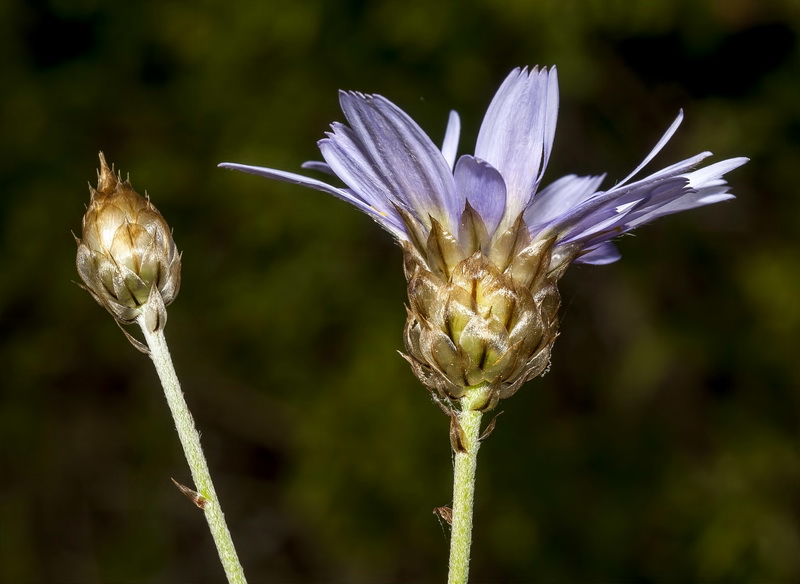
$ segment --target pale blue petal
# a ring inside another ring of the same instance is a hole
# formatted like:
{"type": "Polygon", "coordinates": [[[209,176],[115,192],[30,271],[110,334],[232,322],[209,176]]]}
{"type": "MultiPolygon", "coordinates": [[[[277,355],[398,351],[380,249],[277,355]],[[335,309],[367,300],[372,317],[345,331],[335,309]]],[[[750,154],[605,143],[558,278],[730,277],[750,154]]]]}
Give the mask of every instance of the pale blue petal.
{"type": "Polygon", "coordinates": [[[217,167],[235,170],[280,181],[307,187],[330,194],[353,205],[370,216],[391,233],[399,240],[409,240],[402,222],[396,212],[392,215],[383,214],[368,204],[351,191],[338,188],[308,177],[284,171],[269,168],[252,166],[234,163],[220,163],[217,167]]]}
{"type": "Polygon", "coordinates": [[[498,171],[485,161],[468,155],[460,156],[456,165],[454,175],[457,188],[482,219],[490,236],[494,233],[503,215],[506,204],[506,188],[503,178],[498,171]]]}
{"type": "Polygon", "coordinates": [[[595,193],[562,214],[548,221],[538,223],[528,222],[532,235],[546,231],[558,234],[560,241],[569,242],[584,238],[589,234],[616,228],[618,221],[638,203],[657,194],[671,193],[674,199],[689,191],[688,179],[679,177],[701,162],[709,153],[702,153],[693,157],[672,165],[638,181],[625,185],[617,185],[607,191],[595,193]]]}
{"type": "Polygon", "coordinates": [[[558,109],[557,75],[554,69],[549,72],[545,69],[534,68],[529,73],[527,69],[514,69],[503,83],[489,106],[480,130],[474,156],[485,160],[501,172],[507,186],[507,204],[505,222],[510,224],[525,209],[538,187],[552,148],[558,109]]]}
{"type": "MultiPolygon", "coordinates": [[[[540,172],[535,184],[537,189],[542,179],[550,158],[552,152],[557,124],[559,105],[559,87],[556,67],[552,65],[547,81],[546,115],[545,124],[544,153],[544,157],[540,172]]],[[[531,192],[531,197],[535,194],[531,192]]]]}
{"type": "Polygon", "coordinates": [[[677,169],[686,168],[683,163],[672,166],[670,174],[662,171],[627,186],[596,195],[568,215],[570,220],[558,219],[555,223],[560,223],[556,229],[561,235],[560,244],[581,242],[590,247],[664,216],[732,198],[727,192],[728,186],[722,175],[744,164],[748,159],[736,158],[723,161],[696,171],[669,176],[677,169]]]}
{"type": "Polygon", "coordinates": [[[606,175],[579,177],[575,175],[567,175],[557,180],[546,187],[536,195],[524,213],[524,219],[528,225],[536,225],[550,221],[574,208],[595,194],[606,175]]]}
{"type": "Polygon", "coordinates": [[[684,175],[691,190],[678,197],[667,200],[650,200],[626,220],[626,231],[661,217],[680,212],[735,198],[732,194],[728,193],[729,186],[722,176],[746,163],[748,158],[734,158],[719,162],[684,175]]]}
{"type": "Polygon", "coordinates": [[[579,263],[595,265],[606,265],[614,262],[621,258],[621,254],[613,243],[606,241],[594,247],[584,251],[580,256],[573,261],[573,263],[579,263]]]}
{"type": "Polygon", "coordinates": [[[457,112],[453,110],[450,112],[448,122],[442,147],[442,153],[450,169],[453,170],[457,153],[461,127],[460,118],[457,112]]]}
{"type": "Polygon", "coordinates": [[[563,239],[559,243],[583,242],[588,245],[612,238],[626,231],[624,227],[626,221],[630,220],[630,215],[646,203],[653,200],[670,200],[675,199],[689,192],[688,179],[678,176],[641,184],[631,188],[625,187],[614,192],[600,194],[596,198],[604,202],[597,206],[592,198],[579,208],[580,219],[572,224],[563,234],[563,239]],[[605,198],[611,193],[612,198],[605,198]]]}
{"type": "Polygon", "coordinates": [[[691,186],[695,188],[701,188],[725,183],[720,181],[722,176],[727,173],[745,164],[749,159],[745,157],[736,157],[738,158],[727,159],[696,170],[687,175],[691,186]]]}
{"type": "Polygon", "coordinates": [[[677,130],[683,120],[683,110],[681,109],[677,117],[656,145],[640,164],[624,179],[616,186],[621,186],[623,185],[641,170],[661,151],[677,130]]]}
{"type": "Polygon", "coordinates": [[[328,133],[328,138],[318,141],[319,149],[331,170],[362,199],[368,204],[382,213],[390,215],[396,212],[395,205],[413,213],[406,200],[396,196],[395,192],[385,182],[383,177],[369,158],[369,154],[358,137],[352,129],[340,123],[335,123],[331,125],[334,132],[328,133]]]}
{"type": "Polygon", "coordinates": [[[302,164],[301,168],[305,169],[310,170],[321,172],[329,175],[336,176],[333,171],[327,163],[320,161],[307,161],[302,164]]]}
{"type": "Polygon", "coordinates": [[[727,185],[723,188],[715,188],[710,192],[704,188],[697,191],[690,191],[674,200],[660,206],[652,206],[640,213],[626,219],[625,224],[625,231],[628,231],[659,218],[676,213],[736,198],[735,196],[727,192],[727,185]]]}
{"type": "MultiPolygon", "coordinates": [[[[684,173],[689,172],[701,162],[713,154],[708,151],[704,151],[694,156],[664,168],[648,176],[625,187],[626,188],[642,183],[648,183],[661,178],[666,178],[684,173]]],[[[613,187],[614,190],[623,187],[624,183],[620,182],[613,187]]]]}
{"type": "MultiPolygon", "coordinates": [[[[441,152],[415,122],[399,108],[381,96],[341,92],[340,103],[356,137],[360,152],[369,168],[369,174],[378,178],[378,187],[405,204],[423,224],[430,225],[429,216],[436,218],[452,233],[456,233],[464,206],[464,199],[456,191],[451,170],[441,152]]],[[[357,192],[366,185],[362,183],[347,184],[357,192]]],[[[338,172],[327,157],[327,162],[338,172]]]]}
{"type": "Polygon", "coordinates": [[[688,174],[652,182],[640,181],[638,187],[615,200],[614,209],[597,210],[582,223],[586,229],[580,232],[581,225],[576,225],[572,234],[567,236],[564,241],[583,241],[590,252],[579,257],[575,262],[596,264],[609,263],[618,259],[607,240],[664,216],[735,198],[727,192],[729,188],[722,175],[744,164],[748,159],[738,158],[719,162],[688,174]]]}

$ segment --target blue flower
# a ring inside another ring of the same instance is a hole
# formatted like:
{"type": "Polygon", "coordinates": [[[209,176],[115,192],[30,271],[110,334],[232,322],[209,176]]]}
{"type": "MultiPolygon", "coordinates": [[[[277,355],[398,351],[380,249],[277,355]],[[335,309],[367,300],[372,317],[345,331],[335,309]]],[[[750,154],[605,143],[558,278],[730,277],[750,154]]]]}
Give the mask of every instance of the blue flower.
{"type": "Polygon", "coordinates": [[[468,203],[484,223],[489,246],[521,217],[533,240],[556,236],[554,254],[565,248],[575,263],[608,264],[621,257],[611,239],[659,217],[732,198],[723,175],[748,161],[744,158],[732,158],[698,169],[711,152],[705,152],[631,182],[671,138],[683,119],[682,112],[639,166],[625,179],[604,191],[599,188],[606,176],[565,176],[539,190],[552,151],[558,112],[557,74],[555,68],[514,69],[499,88],[481,124],[474,155],[463,155],[455,161],[461,124],[457,112],[451,112],[441,150],[407,114],[383,96],[341,91],[339,101],[349,125],[334,123],[330,132],[318,144],[325,162],[307,162],[303,167],[335,175],[346,185],[345,189],[315,179],[275,169],[224,162],[220,166],[321,190],[348,202],[369,215],[400,241],[415,242],[415,226],[424,242],[435,222],[460,241],[464,241],[463,216],[468,203]]]}
{"type": "Polygon", "coordinates": [[[552,346],[558,334],[559,279],[570,263],[608,264],[620,258],[612,239],[658,217],[732,198],[723,175],[748,161],[738,157],[697,169],[710,153],[704,152],[638,180],[632,180],[666,144],[682,122],[682,112],[647,157],[627,178],[606,190],[599,190],[605,176],[565,176],[539,190],[552,151],[558,111],[558,93],[556,69],[514,69],[499,88],[484,118],[473,155],[456,156],[461,123],[456,112],[451,112],[441,150],[406,113],[382,96],[340,92],[340,102],[349,126],[336,122],[319,147],[325,162],[306,162],[303,167],[337,176],[347,187],[338,187],[315,179],[279,170],[229,163],[221,166],[328,192],[367,213],[397,239],[403,251],[409,301],[405,333],[406,358],[420,381],[443,399],[460,399],[469,393],[471,408],[487,410],[515,392],[524,382],[548,370],[552,346]]]}

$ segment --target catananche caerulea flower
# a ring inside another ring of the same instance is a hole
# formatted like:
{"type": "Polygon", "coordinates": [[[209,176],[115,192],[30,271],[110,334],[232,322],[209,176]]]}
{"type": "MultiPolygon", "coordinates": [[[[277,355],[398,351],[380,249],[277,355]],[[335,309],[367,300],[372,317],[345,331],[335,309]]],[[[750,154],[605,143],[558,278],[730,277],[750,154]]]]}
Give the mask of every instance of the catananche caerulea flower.
{"type": "Polygon", "coordinates": [[[682,112],[646,158],[629,176],[608,189],[600,189],[605,176],[565,176],[539,190],[552,149],[559,107],[556,67],[513,70],[500,87],[485,114],[473,155],[456,156],[460,129],[459,115],[451,111],[442,147],[438,148],[419,126],[398,107],[380,95],[340,92],[340,103],[349,125],[337,123],[318,145],[325,162],[308,162],[302,166],[337,176],[347,187],[338,187],[305,176],[274,169],[228,163],[224,167],[321,190],[349,202],[373,218],[396,238],[403,248],[410,303],[405,335],[409,363],[424,384],[442,395],[457,399],[473,389],[487,395],[481,407],[488,409],[517,390],[522,383],[546,371],[557,332],[558,280],[570,263],[608,264],[621,257],[611,239],[659,217],[732,198],[722,175],[745,163],[747,158],[734,158],[697,168],[711,153],[702,153],[637,180],[632,180],[666,144],[682,121],[682,112]]]}

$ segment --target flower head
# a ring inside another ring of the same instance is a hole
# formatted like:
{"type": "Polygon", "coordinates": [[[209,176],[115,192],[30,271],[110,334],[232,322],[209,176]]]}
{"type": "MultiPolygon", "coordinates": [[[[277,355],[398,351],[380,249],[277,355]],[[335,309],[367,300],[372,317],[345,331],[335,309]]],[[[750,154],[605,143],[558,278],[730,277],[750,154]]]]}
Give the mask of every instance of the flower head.
{"type": "Polygon", "coordinates": [[[511,395],[525,381],[545,371],[557,332],[558,280],[570,263],[607,264],[620,258],[612,239],[658,217],[732,198],[722,175],[748,161],[738,157],[697,169],[708,151],[631,182],[669,140],[682,121],[682,112],[644,161],[626,179],[603,191],[599,188],[605,176],[565,176],[539,190],[553,146],[558,110],[556,68],[515,69],[504,81],[489,106],[479,132],[474,154],[456,158],[460,126],[458,114],[451,112],[441,150],[408,115],[382,96],[341,91],[339,101],[349,125],[334,123],[319,147],[325,162],[307,162],[304,167],[335,175],[346,185],[345,189],[294,173],[227,162],[220,166],[325,191],[358,207],[391,233],[403,247],[410,303],[405,340],[413,370],[428,387],[455,399],[476,388],[488,395],[484,407],[492,407],[500,397],[511,395]]]}
{"type": "Polygon", "coordinates": [[[169,227],[163,217],[147,198],[141,196],[132,187],[129,180],[123,181],[108,165],[101,152],[97,189],[90,188],[91,202],[83,218],[82,239],[78,239],[77,268],[87,291],[122,324],[131,324],[144,314],[150,330],[162,329],[166,321],[165,306],[170,304],[177,295],[180,285],[180,258],[169,227]]]}

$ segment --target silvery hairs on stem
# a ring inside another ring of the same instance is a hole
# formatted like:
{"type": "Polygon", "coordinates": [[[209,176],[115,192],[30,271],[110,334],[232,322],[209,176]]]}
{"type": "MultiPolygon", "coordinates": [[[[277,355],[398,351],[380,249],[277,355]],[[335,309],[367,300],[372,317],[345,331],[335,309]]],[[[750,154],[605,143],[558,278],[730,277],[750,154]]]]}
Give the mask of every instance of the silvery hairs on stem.
{"type": "MultiPolygon", "coordinates": [[[[129,179],[124,181],[110,168],[101,151],[97,189],[89,187],[91,200],[83,219],[82,239],[76,238],[78,246],[76,265],[85,288],[121,325],[134,324],[143,314],[147,328],[152,332],[164,329],[167,318],[166,308],[178,294],[181,276],[181,256],[177,249],[167,222],[146,196],[139,195],[133,188],[129,179]]],[[[131,342],[144,353],[149,351],[123,329],[131,342]]]]}
{"type": "Polygon", "coordinates": [[[420,381],[442,399],[459,399],[471,392],[482,392],[486,399],[470,401],[473,409],[488,410],[517,391],[524,382],[547,371],[552,347],[558,333],[559,279],[571,263],[608,264],[621,257],[611,239],[660,217],[733,198],[722,175],[744,164],[747,158],[734,158],[697,168],[712,153],[704,152],[635,181],[631,181],[667,143],[682,121],[682,112],[643,161],[629,176],[604,191],[599,187],[606,176],[565,176],[539,189],[554,143],[559,100],[556,68],[515,68],[500,86],[485,115],[473,154],[456,158],[461,120],[451,111],[441,150],[407,114],[383,96],[340,91],[340,104],[349,125],[336,122],[318,145],[325,162],[306,162],[303,167],[337,176],[347,187],[341,188],[312,178],[275,169],[229,163],[220,166],[316,189],[339,197],[370,216],[395,237],[403,250],[409,300],[405,337],[406,357],[420,381]]]}

